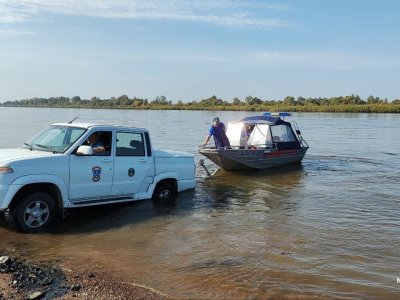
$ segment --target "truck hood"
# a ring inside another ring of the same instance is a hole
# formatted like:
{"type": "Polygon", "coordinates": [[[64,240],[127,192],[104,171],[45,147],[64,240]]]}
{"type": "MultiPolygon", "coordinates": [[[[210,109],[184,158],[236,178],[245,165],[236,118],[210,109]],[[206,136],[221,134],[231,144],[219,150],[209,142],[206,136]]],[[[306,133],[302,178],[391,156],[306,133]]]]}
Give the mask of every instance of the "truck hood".
{"type": "Polygon", "coordinates": [[[32,158],[41,157],[53,156],[54,154],[51,152],[32,150],[21,148],[17,148],[13,149],[0,149],[0,165],[10,162],[19,160],[32,158]]]}
{"type": "Polygon", "coordinates": [[[166,157],[164,158],[171,157],[195,157],[191,154],[186,152],[181,151],[163,150],[158,149],[153,151],[154,155],[154,157],[159,158],[166,157]]]}

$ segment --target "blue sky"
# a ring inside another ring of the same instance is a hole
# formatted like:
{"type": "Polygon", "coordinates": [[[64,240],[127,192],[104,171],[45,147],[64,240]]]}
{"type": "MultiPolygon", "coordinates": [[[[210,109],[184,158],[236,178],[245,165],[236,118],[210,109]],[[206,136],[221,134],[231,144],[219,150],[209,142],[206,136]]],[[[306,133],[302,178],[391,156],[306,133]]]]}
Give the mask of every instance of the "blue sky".
{"type": "Polygon", "coordinates": [[[391,100],[400,98],[400,1],[392,0],[321,0],[275,1],[223,0],[219,1],[165,0],[98,0],[40,0],[10,1],[0,0],[0,101],[38,97],[63,96],[80,96],[87,99],[96,96],[103,98],[124,95],[152,99],[163,94],[170,100],[193,101],[216,95],[226,100],[238,97],[243,100],[248,94],[263,99],[281,99],[286,96],[323,97],[357,94],[364,98],[372,95],[391,100]]]}

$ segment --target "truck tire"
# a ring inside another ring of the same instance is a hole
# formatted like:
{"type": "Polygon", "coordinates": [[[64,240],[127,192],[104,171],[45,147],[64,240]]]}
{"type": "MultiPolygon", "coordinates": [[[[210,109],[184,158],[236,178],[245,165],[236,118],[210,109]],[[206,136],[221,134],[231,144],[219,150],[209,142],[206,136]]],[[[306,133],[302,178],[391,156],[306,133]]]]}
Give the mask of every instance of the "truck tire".
{"type": "Polygon", "coordinates": [[[6,220],[5,219],[4,212],[0,212],[0,226],[7,226],[6,220]]]}
{"type": "Polygon", "coordinates": [[[49,194],[38,192],[27,195],[19,201],[15,207],[6,211],[5,216],[7,222],[10,228],[19,232],[23,232],[27,233],[32,232],[37,232],[50,224],[55,214],[55,201],[49,194]]]}
{"type": "Polygon", "coordinates": [[[173,187],[170,183],[163,183],[156,187],[156,188],[154,191],[152,199],[156,201],[157,201],[167,202],[175,198],[175,191],[173,187]]]}

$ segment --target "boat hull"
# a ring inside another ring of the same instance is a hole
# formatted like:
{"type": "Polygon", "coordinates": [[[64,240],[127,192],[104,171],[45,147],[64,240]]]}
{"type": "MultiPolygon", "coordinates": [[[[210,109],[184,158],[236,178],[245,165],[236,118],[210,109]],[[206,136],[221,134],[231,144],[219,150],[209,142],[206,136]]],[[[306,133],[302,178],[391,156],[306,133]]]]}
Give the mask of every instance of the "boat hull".
{"type": "Polygon", "coordinates": [[[308,147],[303,147],[299,149],[284,150],[270,149],[219,149],[208,149],[210,148],[199,149],[199,153],[203,155],[223,169],[226,170],[265,169],[271,168],[294,163],[300,162],[308,149],[308,147]]]}

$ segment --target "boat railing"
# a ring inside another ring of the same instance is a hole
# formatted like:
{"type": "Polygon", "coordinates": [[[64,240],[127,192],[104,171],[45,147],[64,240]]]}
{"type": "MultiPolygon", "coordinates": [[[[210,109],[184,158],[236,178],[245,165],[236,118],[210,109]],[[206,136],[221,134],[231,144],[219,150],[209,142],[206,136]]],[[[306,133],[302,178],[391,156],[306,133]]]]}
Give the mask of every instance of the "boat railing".
{"type": "Polygon", "coordinates": [[[305,141],[301,134],[301,132],[296,122],[293,121],[292,123],[294,127],[296,134],[300,142],[302,147],[309,147],[308,143],[305,141]]]}
{"type": "MultiPolygon", "coordinates": [[[[272,149],[276,149],[277,147],[277,143],[273,142],[267,145],[265,144],[255,144],[243,146],[233,145],[233,146],[217,148],[219,150],[259,150],[272,149]]],[[[215,150],[217,149],[215,146],[216,145],[209,144],[205,146],[204,145],[200,145],[196,148],[199,150],[215,150]]]]}
{"type": "Polygon", "coordinates": [[[203,149],[216,149],[215,145],[209,144],[205,145],[201,145],[197,146],[197,148],[198,150],[203,149]]]}
{"type": "MultiPolygon", "coordinates": [[[[215,149],[213,150],[217,149],[215,145],[209,144],[205,145],[200,145],[196,148],[199,150],[211,150],[215,149]]],[[[231,147],[222,147],[218,149],[231,149],[234,147],[229,146],[231,147]]]]}

